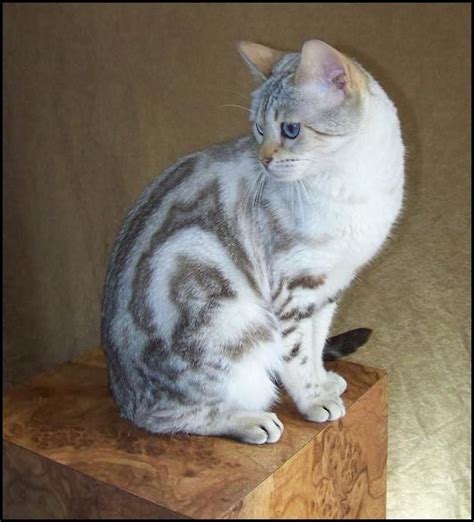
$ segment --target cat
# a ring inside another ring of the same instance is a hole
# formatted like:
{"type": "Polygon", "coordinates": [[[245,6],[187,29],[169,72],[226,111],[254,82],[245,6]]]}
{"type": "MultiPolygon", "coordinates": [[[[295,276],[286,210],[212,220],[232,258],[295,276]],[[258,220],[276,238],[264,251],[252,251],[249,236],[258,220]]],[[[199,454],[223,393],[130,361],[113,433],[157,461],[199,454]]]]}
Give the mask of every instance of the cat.
{"type": "MultiPolygon", "coordinates": [[[[342,395],[347,385],[343,377],[324,368],[324,360],[352,351],[353,347],[344,335],[325,342],[339,299],[361,268],[379,252],[401,211],[404,180],[404,147],[396,108],[381,87],[361,65],[320,40],[308,40],[299,53],[278,51],[256,43],[240,42],[237,49],[260,84],[253,94],[250,110],[251,134],[183,157],[150,184],[128,214],[112,250],[104,288],[102,315],[102,343],[107,355],[110,388],[124,418],[153,433],[166,434],[180,433],[226,437],[253,444],[275,443],[282,437],[283,424],[270,409],[278,398],[279,385],[284,387],[305,419],[316,422],[334,421],[346,414],[342,395]]],[[[366,341],[371,331],[362,329],[353,332],[359,345],[366,341]]]]}

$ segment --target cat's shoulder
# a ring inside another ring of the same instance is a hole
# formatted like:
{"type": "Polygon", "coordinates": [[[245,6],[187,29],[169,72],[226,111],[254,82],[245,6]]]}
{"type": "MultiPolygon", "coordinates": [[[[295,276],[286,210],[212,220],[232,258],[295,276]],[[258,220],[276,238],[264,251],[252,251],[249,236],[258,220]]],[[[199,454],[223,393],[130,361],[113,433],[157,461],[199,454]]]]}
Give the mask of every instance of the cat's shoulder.
{"type": "Polygon", "coordinates": [[[223,163],[235,160],[242,156],[250,156],[255,155],[256,146],[254,137],[250,135],[240,137],[215,144],[199,152],[199,154],[209,161],[223,163]]]}

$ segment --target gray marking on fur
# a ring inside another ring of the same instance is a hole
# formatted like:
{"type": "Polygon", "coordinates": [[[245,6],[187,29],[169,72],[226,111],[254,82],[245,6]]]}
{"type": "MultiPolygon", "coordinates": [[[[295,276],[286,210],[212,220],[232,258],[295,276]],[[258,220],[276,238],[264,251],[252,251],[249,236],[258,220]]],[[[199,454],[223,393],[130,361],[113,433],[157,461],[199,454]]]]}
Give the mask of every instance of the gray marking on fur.
{"type": "Polygon", "coordinates": [[[278,311],[274,312],[277,317],[280,317],[282,313],[288,305],[292,300],[293,299],[293,295],[291,294],[289,295],[288,295],[284,302],[281,305],[278,310],[278,311]]]}
{"type": "Polygon", "coordinates": [[[301,346],[301,342],[297,342],[299,343],[296,343],[289,354],[283,357],[284,362],[288,362],[294,359],[300,352],[301,346]]]}
{"type": "Polygon", "coordinates": [[[297,325],[294,325],[284,330],[281,335],[284,337],[288,336],[289,334],[293,332],[297,329],[297,325]]]}
{"type": "MultiPolygon", "coordinates": [[[[240,155],[245,158],[251,174],[260,175],[255,137],[251,136],[210,147],[205,151],[189,156],[167,171],[150,185],[130,211],[113,248],[105,285],[102,312],[102,341],[108,356],[109,385],[124,417],[153,432],[170,433],[177,431],[195,433],[206,429],[213,422],[230,420],[234,412],[228,410],[222,390],[238,360],[261,344],[276,339],[279,330],[283,338],[298,329],[298,322],[311,316],[315,310],[314,304],[300,309],[287,310],[293,298],[291,291],[297,288],[315,290],[325,283],[325,277],[303,274],[287,280],[276,274],[271,286],[261,273],[272,273],[271,265],[261,268],[275,254],[292,248],[309,240],[287,227],[287,222],[271,209],[269,192],[258,192],[249,220],[264,238],[262,261],[258,261],[241,220],[249,219],[246,196],[252,189],[252,179],[248,172],[234,188],[238,196],[229,209],[220,198],[226,179],[218,171],[240,155]],[[156,279],[154,260],[158,250],[178,232],[193,226],[212,234],[220,243],[254,295],[261,310],[267,310],[267,317],[245,326],[237,341],[208,346],[205,333],[220,308],[238,296],[240,289],[232,286],[234,279],[227,276],[222,266],[214,266],[186,255],[179,257],[168,281],[169,297],[178,317],[169,338],[159,334],[154,310],[147,304],[151,281],[156,279]],[[189,187],[201,175],[199,189],[185,194],[192,200],[180,201],[181,190],[175,190],[191,180],[189,187]],[[119,315],[124,286],[132,292],[125,311],[119,315]],[[160,223],[142,245],[139,240],[153,223],[156,216],[160,223]],[[277,312],[272,310],[272,303],[281,298],[284,288],[290,292],[277,312]],[[282,331],[278,320],[293,322],[282,331]],[[124,274],[133,271],[133,277],[124,282],[124,274]],[[132,255],[140,256],[132,266],[132,255]],[[166,199],[166,215],[161,206],[166,199]],[[141,251],[133,251],[138,242],[141,251]]],[[[251,119],[273,124],[302,102],[302,95],[293,80],[300,58],[299,53],[287,53],[274,65],[272,74],[254,94],[251,106],[251,119]]],[[[359,122],[360,100],[356,94],[339,108],[328,110],[317,107],[318,121],[303,122],[309,129],[330,135],[352,132],[359,122]]],[[[297,360],[301,366],[308,362],[300,341],[282,358],[286,361],[297,360]]],[[[327,299],[328,304],[337,299],[337,295],[327,299]]]]}
{"type": "MultiPolygon", "coordinates": [[[[119,235],[114,244],[110,259],[104,288],[102,308],[102,331],[101,336],[103,345],[108,345],[110,319],[115,316],[117,294],[122,274],[127,264],[132,247],[137,238],[143,231],[153,212],[157,210],[164,197],[182,183],[185,179],[191,175],[197,161],[197,156],[190,156],[166,172],[152,183],[148,189],[148,196],[145,200],[143,193],[137,203],[129,212],[119,235]]],[[[139,316],[143,313],[146,317],[142,318],[138,317],[138,321],[146,331],[150,320],[149,311],[142,311],[139,316]]]]}
{"type": "Polygon", "coordinates": [[[279,283],[278,286],[274,292],[271,297],[272,301],[275,301],[279,296],[284,286],[284,279],[282,278],[279,283]]]}
{"type": "Polygon", "coordinates": [[[271,341],[274,337],[273,330],[266,325],[252,325],[243,333],[238,342],[231,344],[227,344],[222,347],[222,352],[233,359],[239,359],[259,344],[271,341]]]}
{"type": "Polygon", "coordinates": [[[146,320],[150,319],[149,315],[143,313],[144,302],[146,302],[146,294],[152,274],[151,260],[156,250],[168,239],[178,231],[191,226],[195,226],[214,232],[223,245],[229,252],[229,256],[239,270],[243,272],[255,293],[260,296],[260,291],[252,270],[251,262],[241,243],[237,238],[233,225],[226,218],[218,197],[218,183],[215,179],[202,189],[194,201],[190,203],[174,203],[171,207],[163,224],[152,236],[149,247],[141,256],[136,268],[133,289],[133,296],[129,306],[130,311],[138,326],[148,333],[154,334],[154,326],[146,320]]]}
{"type": "Polygon", "coordinates": [[[295,288],[316,289],[317,288],[324,284],[325,280],[325,276],[317,276],[317,277],[310,275],[302,275],[294,278],[288,283],[288,289],[292,290],[295,288]]]}
{"type": "Polygon", "coordinates": [[[307,308],[303,310],[296,308],[284,314],[279,317],[282,321],[293,319],[297,322],[303,319],[311,317],[314,313],[315,309],[315,305],[314,304],[307,306],[307,308]]]}

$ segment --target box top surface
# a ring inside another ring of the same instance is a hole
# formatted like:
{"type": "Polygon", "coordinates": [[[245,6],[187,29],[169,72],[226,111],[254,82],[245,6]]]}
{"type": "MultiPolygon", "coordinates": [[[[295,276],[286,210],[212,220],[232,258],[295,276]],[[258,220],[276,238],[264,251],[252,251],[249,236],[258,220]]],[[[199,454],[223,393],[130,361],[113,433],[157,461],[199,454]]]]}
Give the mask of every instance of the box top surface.
{"type": "MultiPolygon", "coordinates": [[[[219,437],[183,436],[164,437],[150,434],[122,419],[108,389],[105,354],[98,348],[85,352],[80,358],[38,375],[25,384],[10,390],[4,400],[4,439],[101,481],[143,498],[177,513],[191,517],[217,517],[222,516],[332,423],[317,424],[305,421],[285,395],[274,409],[286,427],[279,443],[260,446],[247,445],[219,437]]],[[[348,388],[343,396],[349,415],[351,405],[386,374],[383,370],[344,361],[327,362],[327,367],[337,371],[348,380],[348,388]]]]}

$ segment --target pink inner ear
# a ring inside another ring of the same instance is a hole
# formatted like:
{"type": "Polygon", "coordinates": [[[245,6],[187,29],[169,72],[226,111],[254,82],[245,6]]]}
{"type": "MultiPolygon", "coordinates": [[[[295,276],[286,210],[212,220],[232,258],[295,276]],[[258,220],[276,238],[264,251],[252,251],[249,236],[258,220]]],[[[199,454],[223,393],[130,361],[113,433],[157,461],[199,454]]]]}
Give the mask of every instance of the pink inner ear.
{"type": "Polygon", "coordinates": [[[321,82],[329,86],[333,86],[338,90],[342,90],[346,87],[347,81],[347,75],[339,53],[328,45],[321,41],[317,40],[312,40],[307,42],[303,45],[300,64],[297,76],[299,84],[306,84],[312,82],[321,82]]]}
{"type": "Polygon", "coordinates": [[[330,64],[332,65],[324,68],[324,73],[328,82],[331,83],[339,89],[344,89],[346,85],[346,74],[342,66],[334,64],[330,64]]]}

